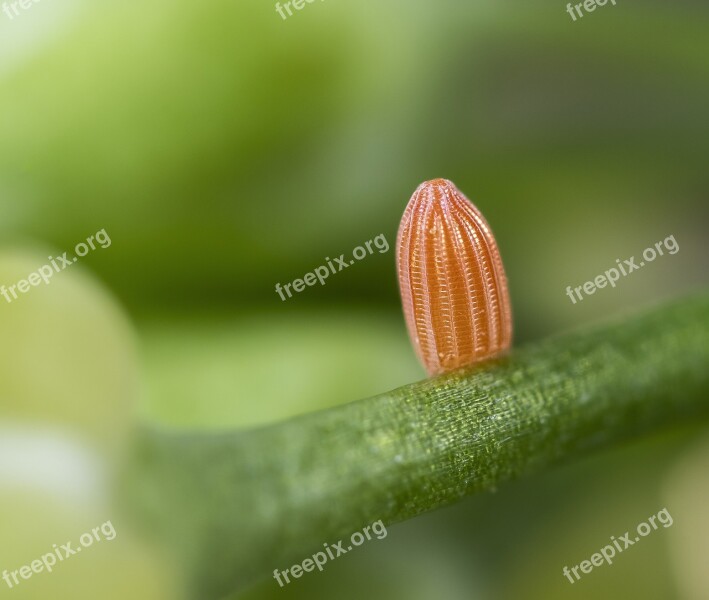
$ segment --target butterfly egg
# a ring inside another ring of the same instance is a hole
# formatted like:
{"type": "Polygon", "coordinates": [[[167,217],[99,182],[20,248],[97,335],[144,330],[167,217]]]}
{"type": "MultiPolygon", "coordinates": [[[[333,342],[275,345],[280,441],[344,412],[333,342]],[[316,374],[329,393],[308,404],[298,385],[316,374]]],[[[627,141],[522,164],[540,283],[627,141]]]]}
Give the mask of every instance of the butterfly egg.
{"type": "Polygon", "coordinates": [[[449,180],[437,179],[421,184],[407,205],[399,228],[397,242],[397,269],[404,313],[410,337],[419,358],[431,376],[496,356],[510,348],[512,334],[511,311],[507,282],[499,252],[490,227],[476,207],[449,180]]]}

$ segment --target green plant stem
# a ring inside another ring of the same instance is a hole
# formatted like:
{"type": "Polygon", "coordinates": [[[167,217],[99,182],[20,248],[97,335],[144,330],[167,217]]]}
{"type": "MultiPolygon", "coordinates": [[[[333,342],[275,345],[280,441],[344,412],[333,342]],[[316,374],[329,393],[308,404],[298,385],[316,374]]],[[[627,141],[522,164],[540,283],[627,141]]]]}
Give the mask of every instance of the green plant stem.
{"type": "Polygon", "coordinates": [[[147,432],[140,449],[141,489],[152,486],[156,522],[189,573],[191,596],[213,599],[272,575],[274,568],[285,569],[322,549],[323,543],[334,542],[381,518],[387,525],[451,503],[468,494],[495,489],[501,482],[633,437],[709,414],[709,295],[703,294],[665,306],[645,315],[529,345],[502,360],[410,385],[381,395],[256,430],[219,433],[170,434],[147,432]]]}

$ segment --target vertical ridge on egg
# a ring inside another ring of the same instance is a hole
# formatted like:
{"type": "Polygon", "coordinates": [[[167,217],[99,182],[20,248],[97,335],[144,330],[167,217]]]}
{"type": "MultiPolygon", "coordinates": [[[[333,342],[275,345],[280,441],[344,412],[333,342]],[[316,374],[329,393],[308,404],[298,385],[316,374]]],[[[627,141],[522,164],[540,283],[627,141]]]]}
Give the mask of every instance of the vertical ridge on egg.
{"type": "Polygon", "coordinates": [[[410,337],[416,352],[429,374],[434,375],[496,356],[510,347],[512,334],[511,310],[507,282],[501,258],[491,229],[478,209],[449,180],[437,179],[422,184],[414,193],[404,212],[397,237],[397,269],[404,313],[410,337]]]}

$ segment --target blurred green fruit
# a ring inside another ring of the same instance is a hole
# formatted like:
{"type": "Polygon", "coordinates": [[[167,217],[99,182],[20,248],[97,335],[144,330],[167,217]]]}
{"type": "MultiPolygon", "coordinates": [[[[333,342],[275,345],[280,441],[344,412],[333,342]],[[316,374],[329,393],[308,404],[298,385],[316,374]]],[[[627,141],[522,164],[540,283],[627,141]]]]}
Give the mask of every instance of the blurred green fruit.
{"type": "MultiPolygon", "coordinates": [[[[0,390],[0,422],[56,427],[90,442],[103,452],[117,449],[130,429],[133,404],[137,397],[138,381],[131,327],[110,295],[76,264],[55,274],[48,285],[43,282],[10,302],[0,297],[0,390]]],[[[49,252],[5,250],[0,252],[0,285],[10,286],[27,277],[48,262],[49,252]]]]}

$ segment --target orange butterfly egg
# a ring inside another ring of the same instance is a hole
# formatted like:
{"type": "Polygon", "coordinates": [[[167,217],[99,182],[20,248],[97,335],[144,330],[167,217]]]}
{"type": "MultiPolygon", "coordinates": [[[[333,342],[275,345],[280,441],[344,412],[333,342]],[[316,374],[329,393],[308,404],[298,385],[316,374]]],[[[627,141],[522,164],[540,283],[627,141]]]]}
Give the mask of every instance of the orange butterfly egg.
{"type": "Polygon", "coordinates": [[[475,206],[449,180],[437,179],[422,184],[413,195],[403,215],[397,238],[397,268],[404,313],[410,337],[416,352],[429,374],[434,375],[496,356],[510,348],[512,335],[511,310],[507,282],[499,252],[490,227],[475,206]]]}

